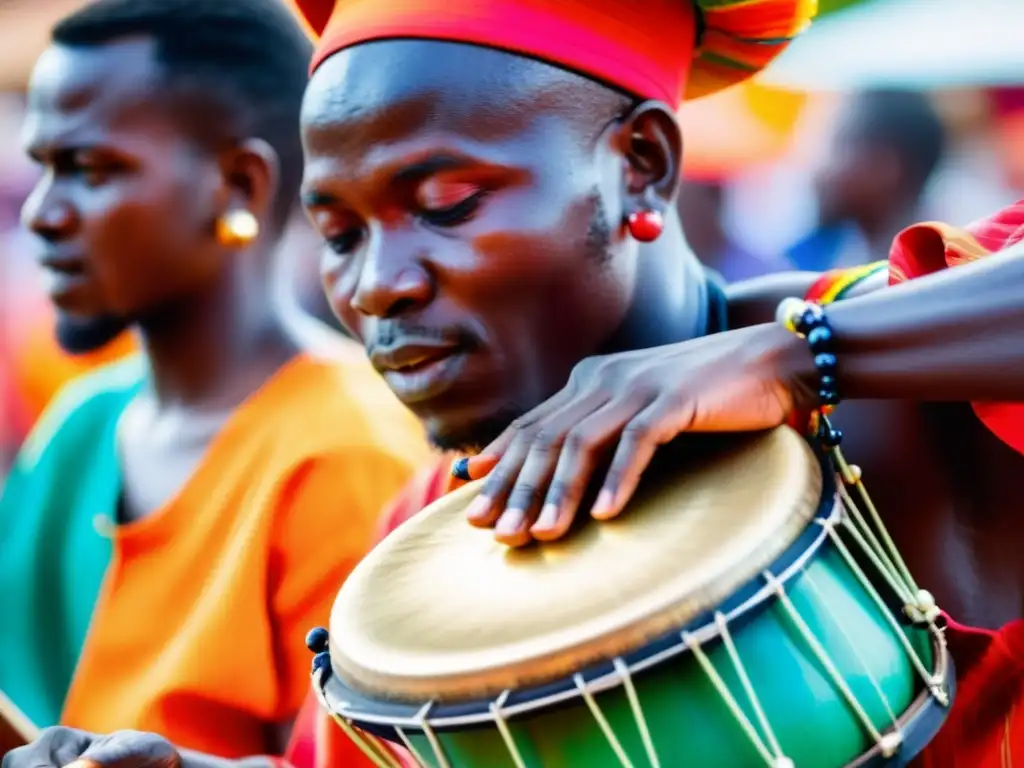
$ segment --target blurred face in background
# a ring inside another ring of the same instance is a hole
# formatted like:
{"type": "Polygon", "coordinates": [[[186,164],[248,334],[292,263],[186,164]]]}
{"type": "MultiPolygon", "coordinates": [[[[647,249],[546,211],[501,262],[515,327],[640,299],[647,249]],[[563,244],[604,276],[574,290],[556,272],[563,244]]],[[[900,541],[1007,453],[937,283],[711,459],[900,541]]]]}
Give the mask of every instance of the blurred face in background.
{"type": "Polygon", "coordinates": [[[826,226],[848,221],[856,221],[874,212],[878,207],[890,204],[897,191],[901,172],[898,156],[880,142],[869,139],[863,132],[859,113],[855,105],[848,105],[839,116],[820,164],[814,172],[813,183],[819,207],[819,222],[826,226]]]}
{"type": "Polygon", "coordinates": [[[58,311],[58,339],[69,352],[82,352],[102,346],[129,325],[156,313],[206,281],[220,268],[211,199],[214,180],[220,180],[215,158],[190,141],[174,120],[160,87],[160,73],[150,40],[133,40],[89,47],[52,46],[40,57],[31,79],[23,140],[25,150],[41,169],[41,177],[22,208],[22,221],[35,236],[38,260],[45,272],[49,296],[58,311]]]}

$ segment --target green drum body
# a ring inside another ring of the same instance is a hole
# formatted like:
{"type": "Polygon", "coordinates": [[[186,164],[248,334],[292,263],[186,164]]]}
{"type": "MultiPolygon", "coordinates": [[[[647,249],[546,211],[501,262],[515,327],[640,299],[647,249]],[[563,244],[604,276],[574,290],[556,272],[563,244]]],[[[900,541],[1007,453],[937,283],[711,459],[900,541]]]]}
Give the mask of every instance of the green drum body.
{"type": "Polygon", "coordinates": [[[906,764],[941,728],[952,694],[953,670],[932,610],[906,599],[919,593],[874,538],[858,527],[829,473],[825,474],[813,516],[771,561],[724,599],[706,603],[699,612],[635,649],[596,660],[549,681],[508,688],[488,696],[409,701],[389,696],[328,668],[313,675],[322,703],[379,765],[397,765],[378,739],[404,747],[414,765],[461,768],[598,768],[622,766],[795,766],[811,768],[906,764]]]}

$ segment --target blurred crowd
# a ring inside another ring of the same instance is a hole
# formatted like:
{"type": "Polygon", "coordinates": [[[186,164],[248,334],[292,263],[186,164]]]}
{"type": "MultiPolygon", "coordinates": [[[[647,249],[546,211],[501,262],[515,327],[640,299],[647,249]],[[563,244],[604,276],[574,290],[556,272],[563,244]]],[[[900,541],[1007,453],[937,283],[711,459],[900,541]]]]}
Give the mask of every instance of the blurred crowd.
{"type": "MultiPolygon", "coordinates": [[[[677,201],[693,252],[730,281],[793,268],[817,271],[884,258],[893,236],[910,222],[933,219],[964,223],[1019,198],[1024,184],[1024,89],[971,90],[930,94],[900,90],[876,90],[844,95],[774,93],[767,87],[753,85],[690,107],[687,179],[677,201]],[[723,121],[729,132],[728,152],[716,154],[712,136],[723,121]]],[[[132,350],[133,339],[124,336],[99,353],[71,358],[57,347],[52,332],[53,314],[40,285],[32,244],[19,222],[19,211],[37,173],[21,151],[18,138],[24,106],[21,93],[0,94],[0,408],[0,472],[55,391],[73,375],[132,350]]],[[[319,287],[316,238],[302,216],[296,215],[279,254],[277,292],[284,310],[334,323],[319,287]]]]}

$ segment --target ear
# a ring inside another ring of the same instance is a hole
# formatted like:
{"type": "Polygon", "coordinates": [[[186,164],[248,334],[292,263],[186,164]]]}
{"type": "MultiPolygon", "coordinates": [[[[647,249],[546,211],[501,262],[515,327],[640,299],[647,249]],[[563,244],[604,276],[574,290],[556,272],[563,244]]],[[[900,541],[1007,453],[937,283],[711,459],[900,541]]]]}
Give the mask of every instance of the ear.
{"type": "Polygon", "coordinates": [[[664,103],[648,100],[636,106],[622,121],[620,128],[619,145],[627,165],[625,170],[623,196],[630,213],[646,210],[654,210],[664,215],[671,204],[679,187],[682,161],[682,137],[676,117],[664,103]]]}
{"type": "Polygon", "coordinates": [[[251,138],[225,149],[219,157],[220,169],[226,193],[223,214],[231,210],[244,209],[251,213],[262,223],[266,222],[273,208],[278,186],[279,172],[279,162],[275,150],[263,139],[251,138]]]}

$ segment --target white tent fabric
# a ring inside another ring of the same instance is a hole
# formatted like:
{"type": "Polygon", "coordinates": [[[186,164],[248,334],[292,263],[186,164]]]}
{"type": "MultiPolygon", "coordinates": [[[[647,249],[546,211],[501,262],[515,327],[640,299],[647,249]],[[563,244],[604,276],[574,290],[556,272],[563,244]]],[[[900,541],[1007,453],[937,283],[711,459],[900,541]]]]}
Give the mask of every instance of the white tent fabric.
{"type": "Polygon", "coordinates": [[[799,90],[843,90],[883,86],[923,89],[1024,85],[1024,0],[870,0],[821,19],[799,38],[760,76],[761,83],[799,90]]]}

